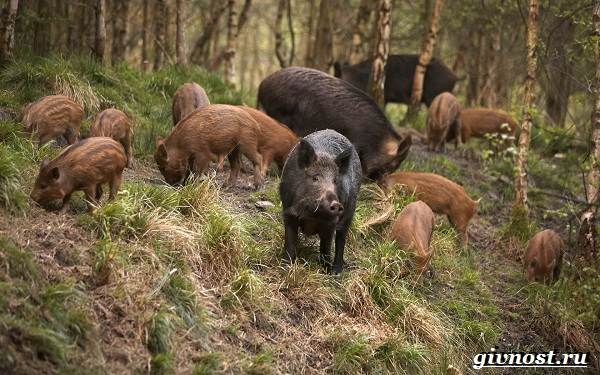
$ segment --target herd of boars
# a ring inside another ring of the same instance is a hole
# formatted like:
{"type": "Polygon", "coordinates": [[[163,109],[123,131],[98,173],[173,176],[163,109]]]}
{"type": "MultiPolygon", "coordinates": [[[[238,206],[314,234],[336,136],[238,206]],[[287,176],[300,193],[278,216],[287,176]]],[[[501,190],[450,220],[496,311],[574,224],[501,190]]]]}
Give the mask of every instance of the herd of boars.
{"type": "MultiPolygon", "coordinates": [[[[468,225],[478,206],[461,186],[444,177],[432,173],[396,172],[411,148],[411,135],[400,135],[373,100],[363,91],[370,62],[352,66],[335,65],[338,78],[314,69],[295,67],[282,69],[265,78],[258,88],[257,107],[263,111],[244,106],[211,104],[202,86],[192,82],[182,85],[174,95],[172,105],[173,129],[165,139],[157,137],[154,158],[167,184],[176,185],[185,183],[190,174],[202,175],[212,160],[221,171],[226,158],[230,166],[229,185],[235,185],[240,173],[243,154],[253,165],[254,188],[260,188],[271,164],[276,162],[281,174],[279,191],[283,209],[284,239],[284,259],[289,262],[295,260],[299,230],[306,235],[318,235],[320,240],[320,261],[327,271],[336,274],[342,272],[345,241],[354,215],[358,193],[363,179],[375,180],[386,193],[403,188],[406,194],[414,194],[418,201],[406,206],[392,224],[390,234],[397,246],[414,252],[419,275],[427,270],[433,252],[430,248],[434,213],[446,215],[457,231],[464,247],[468,242],[468,225]],[[333,261],[331,257],[332,243],[335,249],[333,261]]],[[[69,145],[53,161],[43,161],[30,197],[41,206],[60,200],[65,211],[73,191],[83,191],[90,212],[102,197],[102,185],[109,184],[109,199],[113,198],[121,186],[123,170],[132,163],[132,121],[123,111],[111,108],[98,113],[92,123],[89,138],[78,141],[80,126],[84,113],[82,106],[66,96],[51,95],[25,106],[22,115],[23,129],[41,144],[63,136],[69,145]]],[[[423,102],[429,107],[427,119],[427,142],[432,150],[442,150],[446,141],[467,142],[470,138],[492,133],[514,133],[517,124],[505,112],[492,109],[463,109],[451,93],[458,78],[439,60],[433,60],[426,73],[423,102]]],[[[559,275],[564,245],[555,231],[547,230],[539,233],[530,240],[524,259],[525,274],[528,280],[552,281],[559,275]]],[[[390,58],[387,70],[385,94],[387,102],[407,102],[410,97],[410,64],[414,73],[415,55],[397,55],[390,58]]]]}

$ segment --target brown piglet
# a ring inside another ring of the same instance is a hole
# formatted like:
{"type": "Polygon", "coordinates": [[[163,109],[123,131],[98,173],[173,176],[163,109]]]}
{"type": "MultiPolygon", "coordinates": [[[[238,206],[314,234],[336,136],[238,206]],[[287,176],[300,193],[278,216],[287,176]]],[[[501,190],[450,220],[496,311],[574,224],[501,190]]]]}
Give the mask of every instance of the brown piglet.
{"type": "Polygon", "coordinates": [[[102,184],[109,184],[109,199],[113,199],[122,182],[122,173],[127,161],[123,146],[111,138],[105,137],[91,137],[68,147],[52,161],[45,160],[42,164],[31,194],[31,198],[40,205],[46,205],[57,200],[62,200],[62,211],[67,210],[70,197],[74,191],[82,190],[85,194],[89,212],[93,210],[93,205],[99,201],[102,195],[102,184]]]}
{"type": "Polygon", "coordinates": [[[252,162],[254,167],[254,184],[259,187],[262,183],[261,167],[263,162],[258,148],[261,131],[259,125],[247,112],[236,106],[217,104],[213,104],[194,111],[177,125],[166,139],[158,138],[156,144],[155,159],[159,168],[167,183],[174,185],[182,183],[190,170],[199,175],[206,169],[211,160],[221,164],[226,156],[230,160],[231,168],[228,184],[233,185],[237,180],[240,169],[240,152],[252,162]]]}
{"type": "Polygon", "coordinates": [[[391,235],[397,246],[403,249],[413,251],[415,254],[418,274],[420,275],[427,271],[429,263],[433,253],[430,249],[430,242],[434,225],[434,216],[430,207],[422,201],[417,201],[407,205],[401,212],[393,223],[392,228],[391,235]]]}
{"type": "Polygon", "coordinates": [[[261,134],[259,139],[258,150],[262,157],[261,175],[265,176],[270,165],[274,160],[281,171],[289,153],[296,144],[299,138],[289,128],[262,112],[253,108],[245,106],[240,106],[240,108],[247,112],[258,124],[260,128],[261,134]]]}
{"type": "Polygon", "coordinates": [[[175,126],[184,118],[197,109],[201,108],[210,104],[210,102],[204,89],[199,85],[193,82],[183,84],[177,89],[173,97],[172,106],[172,110],[173,126],[175,126]]]}
{"type": "Polygon", "coordinates": [[[57,137],[63,136],[69,145],[74,144],[79,136],[81,122],[84,115],[83,107],[66,96],[58,95],[53,95],[44,97],[33,103],[29,104],[24,108],[22,122],[26,133],[35,133],[38,144],[40,146],[57,137]]]}
{"type": "Polygon", "coordinates": [[[127,166],[131,168],[132,157],[133,159],[132,148],[132,130],[131,121],[125,113],[117,109],[109,108],[99,113],[95,118],[90,128],[90,135],[93,137],[108,137],[112,138],[121,144],[125,151],[127,158],[127,166]]]}
{"type": "Polygon", "coordinates": [[[468,225],[476,210],[478,201],[473,201],[461,186],[442,176],[431,173],[411,172],[397,172],[388,175],[379,180],[379,185],[384,191],[388,192],[398,186],[402,186],[407,194],[415,193],[417,199],[421,200],[427,204],[435,213],[447,216],[450,222],[457,230],[464,246],[468,245],[468,237],[467,233],[468,225]]]}
{"type": "Polygon", "coordinates": [[[428,110],[426,124],[428,146],[431,151],[444,151],[446,141],[455,140],[455,146],[458,142],[460,128],[458,118],[461,108],[455,96],[448,92],[436,96],[428,110]]]}
{"type": "Polygon", "coordinates": [[[523,261],[525,276],[528,281],[550,282],[558,279],[561,269],[565,245],[559,235],[553,230],[548,229],[539,232],[532,237],[528,243],[527,249],[524,256],[523,261]]]}
{"type": "Polygon", "coordinates": [[[459,117],[461,136],[462,143],[466,143],[471,137],[483,138],[487,134],[501,134],[514,135],[517,125],[513,118],[505,112],[500,110],[483,108],[471,108],[461,110],[459,117]]]}

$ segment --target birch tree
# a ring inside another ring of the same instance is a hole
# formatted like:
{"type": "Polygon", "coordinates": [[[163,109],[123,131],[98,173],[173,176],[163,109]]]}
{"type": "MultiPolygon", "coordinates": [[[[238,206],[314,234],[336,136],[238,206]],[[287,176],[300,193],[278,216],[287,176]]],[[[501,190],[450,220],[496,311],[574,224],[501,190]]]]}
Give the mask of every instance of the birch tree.
{"type": "Polygon", "coordinates": [[[226,48],[224,56],[224,79],[227,84],[234,85],[235,79],[235,67],[234,65],[236,49],[237,29],[237,22],[235,6],[235,0],[228,0],[228,11],[227,34],[227,39],[226,48]]]}
{"type": "Polygon", "coordinates": [[[593,20],[595,28],[596,40],[596,90],[595,107],[592,114],[590,154],[590,168],[586,178],[586,198],[589,206],[582,215],[578,236],[578,246],[580,253],[591,259],[595,258],[597,248],[596,215],[598,204],[598,198],[600,183],[600,37],[600,1],[596,0],[593,10],[593,20]]]}
{"type": "Polygon", "coordinates": [[[376,37],[376,41],[373,54],[373,61],[372,68],[369,80],[368,91],[377,104],[382,108],[385,106],[384,96],[385,76],[385,67],[388,59],[390,38],[391,20],[391,14],[392,8],[391,0],[380,0],[378,6],[378,12],[376,37]]]}
{"type": "Polygon", "coordinates": [[[176,48],[177,64],[181,66],[187,65],[187,57],[185,45],[185,29],[184,20],[186,8],[185,9],[186,1],[182,0],[176,0],[176,48]]]}
{"type": "Polygon", "coordinates": [[[94,54],[99,61],[104,65],[108,64],[108,58],[109,56],[107,52],[106,43],[107,38],[106,35],[106,26],[105,22],[106,10],[106,0],[96,0],[95,9],[95,33],[94,54]]]}
{"type": "Polygon", "coordinates": [[[9,0],[2,11],[2,25],[0,31],[0,62],[6,62],[12,60],[13,55],[16,13],[18,8],[18,0],[9,0]]]}
{"type": "Polygon", "coordinates": [[[527,28],[527,71],[524,90],[524,109],[520,135],[518,142],[518,149],[516,159],[515,192],[515,198],[512,215],[513,225],[518,223],[527,222],[528,212],[528,204],[527,191],[528,189],[527,160],[529,149],[532,124],[532,114],[535,97],[535,89],[537,60],[536,51],[538,32],[539,4],[539,0],[529,0],[527,28]]]}
{"type": "Polygon", "coordinates": [[[435,0],[434,8],[429,20],[428,26],[428,30],[426,35],[415,71],[413,82],[411,98],[410,104],[407,112],[406,119],[409,120],[413,119],[419,111],[423,92],[423,85],[427,67],[432,57],[437,35],[439,30],[438,25],[443,4],[443,0],[435,0]]]}

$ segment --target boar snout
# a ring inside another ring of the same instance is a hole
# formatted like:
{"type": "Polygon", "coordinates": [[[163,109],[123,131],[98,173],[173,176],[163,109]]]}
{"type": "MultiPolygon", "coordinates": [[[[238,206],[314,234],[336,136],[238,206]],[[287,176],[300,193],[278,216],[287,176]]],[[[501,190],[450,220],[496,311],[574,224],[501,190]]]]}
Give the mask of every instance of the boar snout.
{"type": "Polygon", "coordinates": [[[343,214],[344,208],[342,204],[340,203],[336,194],[330,191],[329,191],[322,198],[318,207],[318,210],[328,216],[335,217],[341,216],[343,214]]]}
{"type": "Polygon", "coordinates": [[[342,204],[337,201],[333,201],[329,206],[329,210],[332,215],[340,215],[342,214],[344,209],[342,204]]]}

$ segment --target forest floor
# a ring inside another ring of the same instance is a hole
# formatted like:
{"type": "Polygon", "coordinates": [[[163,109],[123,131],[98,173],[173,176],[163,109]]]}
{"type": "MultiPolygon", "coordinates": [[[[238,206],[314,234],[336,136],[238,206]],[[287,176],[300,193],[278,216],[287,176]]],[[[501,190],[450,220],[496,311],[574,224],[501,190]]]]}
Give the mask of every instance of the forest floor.
{"type": "MultiPolygon", "coordinates": [[[[200,82],[214,103],[240,104],[247,101],[242,93],[232,91],[218,78],[196,67],[185,70],[170,68],[146,74],[129,67],[102,68],[90,60],[47,59],[12,64],[0,76],[0,104],[16,112],[23,104],[52,92],[77,94],[89,113],[108,105],[123,109],[136,120],[134,168],[125,170],[123,187],[114,202],[104,202],[89,215],[81,194],[75,194],[68,213],[45,211],[27,200],[42,160],[60,152],[54,144],[38,149],[22,135],[20,123],[0,120],[0,349],[0,373],[177,374],[303,374],[339,373],[442,374],[473,373],[472,357],[493,347],[514,351],[588,351],[596,363],[587,373],[598,373],[600,299],[600,276],[594,267],[576,262],[569,254],[560,281],[551,286],[524,282],[519,258],[526,242],[505,235],[510,214],[512,163],[511,158],[485,159],[486,142],[476,142],[442,154],[429,152],[417,142],[399,169],[438,173],[462,185],[473,199],[482,198],[469,229],[470,246],[463,250],[446,218],[437,216],[433,236],[432,276],[415,281],[411,255],[397,248],[387,234],[391,220],[415,197],[404,194],[384,196],[374,183],[363,183],[346,249],[344,273],[335,277],[325,274],[319,265],[316,239],[301,237],[298,262],[288,267],[282,263],[283,231],[277,174],[271,174],[259,192],[249,188],[250,177],[245,173],[235,188],[223,186],[228,170],[215,174],[214,170],[180,188],[166,186],[152,159],[155,137],[170,132],[170,97],[183,82],[200,82]],[[372,224],[385,211],[392,212],[383,223],[372,224]]],[[[570,168],[571,160],[540,155],[545,138],[534,136],[530,158],[531,191],[540,188],[555,195],[581,196],[578,176],[570,168]]],[[[576,208],[555,197],[531,194],[532,218],[541,226],[557,229],[566,238],[565,225],[576,208]]],[[[521,374],[556,373],[545,369],[522,369],[521,374]]],[[[514,370],[490,369],[484,373],[509,374],[514,370]]],[[[586,373],[564,369],[563,374],[586,373]]],[[[538,230],[535,223],[526,232],[538,230]]]]}

